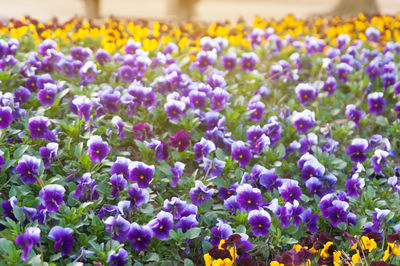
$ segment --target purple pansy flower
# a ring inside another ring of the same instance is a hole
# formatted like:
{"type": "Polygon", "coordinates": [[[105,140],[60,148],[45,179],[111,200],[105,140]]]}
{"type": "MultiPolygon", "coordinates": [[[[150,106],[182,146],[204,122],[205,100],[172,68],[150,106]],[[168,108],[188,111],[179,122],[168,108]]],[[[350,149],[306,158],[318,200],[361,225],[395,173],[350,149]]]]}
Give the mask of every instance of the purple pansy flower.
{"type": "Polygon", "coordinates": [[[133,67],[126,65],[124,65],[119,68],[118,73],[121,78],[122,82],[132,82],[135,78],[134,79],[135,73],[135,69],[133,67]]]}
{"type": "Polygon", "coordinates": [[[195,158],[198,163],[202,161],[203,157],[207,157],[210,152],[215,151],[216,148],[214,143],[211,141],[201,138],[200,142],[197,143],[193,145],[193,149],[195,158]]]}
{"type": "Polygon", "coordinates": [[[179,149],[177,150],[180,152],[182,152],[190,145],[191,135],[189,134],[184,130],[180,130],[170,137],[171,146],[172,146],[179,149]]]}
{"type": "Polygon", "coordinates": [[[39,169],[40,159],[37,158],[32,156],[27,155],[23,155],[21,159],[18,162],[18,164],[16,168],[17,171],[20,175],[20,179],[24,182],[28,184],[32,184],[36,182],[38,173],[37,172],[38,167],[39,169]]]}
{"type": "Polygon", "coordinates": [[[328,77],[324,83],[323,88],[324,91],[328,92],[328,97],[332,96],[336,90],[337,86],[337,84],[336,79],[332,76],[328,76],[328,77]]]}
{"type": "Polygon", "coordinates": [[[273,190],[273,188],[277,188],[280,182],[278,179],[279,176],[275,174],[275,168],[269,169],[264,168],[260,174],[258,180],[259,178],[259,184],[265,188],[267,190],[273,190]]]}
{"type": "Polygon", "coordinates": [[[40,239],[40,229],[37,227],[28,227],[25,232],[24,234],[16,236],[15,243],[16,244],[22,247],[23,254],[21,258],[24,261],[26,261],[28,255],[32,249],[33,245],[39,243],[40,239]]]}
{"type": "Polygon", "coordinates": [[[346,106],[346,108],[345,115],[356,124],[357,128],[360,124],[359,121],[364,115],[364,114],[361,110],[357,110],[355,105],[354,104],[350,104],[346,106]]]}
{"type": "Polygon", "coordinates": [[[167,102],[164,106],[165,111],[169,120],[175,121],[179,120],[180,115],[183,115],[186,107],[186,105],[184,102],[172,99],[171,99],[167,101],[167,102]]]}
{"type": "Polygon", "coordinates": [[[53,158],[57,157],[58,145],[59,147],[58,143],[52,142],[50,143],[48,143],[45,147],[41,147],[39,150],[42,160],[44,164],[45,169],[46,169],[50,168],[53,158]]]}
{"type": "Polygon", "coordinates": [[[359,178],[359,174],[357,173],[347,180],[345,185],[347,189],[347,194],[352,197],[358,197],[365,185],[365,179],[363,178],[359,178]]]}
{"type": "Polygon", "coordinates": [[[1,166],[5,164],[5,159],[3,157],[4,153],[1,149],[0,152],[0,174],[2,170],[1,167],[1,166]]]}
{"type": "Polygon", "coordinates": [[[296,86],[295,90],[297,97],[300,101],[301,104],[306,105],[314,100],[318,94],[319,90],[318,89],[315,85],[307,83],[301,83],[296,86]]]}
{"type": "Polygon", "coordinates": [[[147,122],[145,123],[140,123],[136,124],[133,128],[133,133],[138,140],[143,141],[152,137],[152,131],[149,124],[147,122]]]}
{"type": "Polygon", "coordinates": [[[155,169],[154,165],[150,166],[145,164],[146,163],[138,162],[133,162],[132,167],[130,171],[130,179],[138,183],[139,188],[146,188],[148,187],[150,182],[152,181],[155,169]]]}
{"type": "Polygon", "coordinates": [[[310,177],[315,177],[319,178],[323,176],[325,172],[325,167],[321,164],[319,162],[314,156],[310,155],[310,156],[305,162],[301,164],[302,166],[300,170],[302,175],[302,179],[305,183],[310,177]]]}
{"type": "Polygon", "coordinates": [[[94,81],[96,76],[96,75],[101,71],[97,70],[96,64],[92,61],[88,61],[80,68],[79,72],[82,78],[85,83],[89,83],[94,81]]]}
{"type": "Polygon", "coordinates": [[[112,216],[108,217],[104,222],[106,226],[105,230],[111,234],[113,239],[120,242],[121,243],[125,242],[127,238],[127,235],[130,229],[130,223],[120,215],[119,214],[116,218],[112,216]]]}
{"type": "Polygon", "coordinates": [[[165,240],[169,238],[169,233],[170,231],[173,227],[173,215],[170,213],[164,211],[160,211],[157,215],[157,217],[149,222],[148,226],[150,227],[153,232],[154,236],[155,237],[159,239],[165,240]]]}
{"type": "Polygon", "coordinates": [[[302,191],[298,184],[298,181],[289,179],[282,179],[282,184],[278,189],[281,196],[285,201],[285,202],[289,202],[293,204],[294,200],[299,200],[301,195],[302,195],[302,191]]]}
{"type": "Polygon", "coordinates": [[[306,227],[310,230],[311,233],[314,233],[318,231],[317,222],[319,215],[317,214],[312,214],[312,211],[310,207],[309,209],[305,210],[300,216],[301,219],[303,223],[306,223],[306,227]]]}
{"type": "Polygon", "coordinates": [[[350,157],[352,161],[362,163],[367,159],[367,156],[363,154],[368,151],[368,141],[364,139],[358,138],[357,138],[353,140],[349,146],[347,146],[346,153],[350,157]]]}
{"type": "Polygon", "coordinates": [[[180,219],[176,224],[176,230],[179,229],[181,229],[183,233],[184,233],[190,229],[193,228],[198,225],[198,222],[195,214],[192,214],[181,218],[180,219]]]}
{"type": "Polygon", "coordinates": [[[92,101],[85,96],[78,96],[74,98],[73,99],[70,103],[70,105],[71,111],[83,118],[86,122],[90,119],[90,115],[92,108],[92,101]]]}
{"type": "Polygon", "coordinates": [[[292,120],[293,125],[294,125],[299,133],[307,133],[310,128],[314,127],[315,121],[315,113],[307,109],[301,112],[294,111],[293,113],[292,120]]]}
{"type": "Polygon", "coordinates": [[[22,104],[26,103],[30,97],[31,95],[31,91],[28,89],[22,86],[21,86],[15,91],[14,92],[14,101],[19,103],[22,104]]]}
{"type": "Polygon", "coordinates": [[[107,62],[109,62],[111,61],[111,57],[109,53],[105,50],[100,48],[100,49],[97,50],[95,54],[96,60],[100,63],[98,64],[103,65],[107,62]]]}
{"type": "Polygon", "coordinates": [[[51,239],[55,242],[54,245],[54,249],[57,250],[61,249],[61,256],[65,256],[71,252],[74,241],[74,238],[70,235],[73,233],[73,229],[69,228],[64,228],[60,226],[54,226],[50,231],[48,235],[50,239],[51,239]]]}
{"type": "Polygon", "coordinates": [[[63,186],[56,184],[45,185],[41,190],[40,189],[39,196],[42,204],[44,205],[48,212],[57,212],[59,207],[63,202],[64,194],[66,190],[63,186]]]}
{"type": "Polygon", "coordinates": [[[253,52],[249,52],[247,53],[243,53],[241,56],[241,58],[240,63],[243,70],[243,71],[248,72],[249,72],[253,71],[256,65],[259,61],[258,56],[253,52]]]}
{"type": "Polygon", "coordinates": [[[12,120],[12,110],[10,107],[6,106],[7,107],[1,107],[0,105],[0,129],[4,129],[8,127],[12,120]]]}
{"type": "Polygon", "coordinates": [[[215,50],[207,51],[202,50],[197,54],[196,59],[195,65],[198,67],[201,73],[205,71],[208,67],[214,64],[217,58],[217,55],[215,50]]]}
{"type": "Polygon", "coordinates": [[[271,217],[269,213],[264,210],[253,210],[249,212],[248,217],[249,224],[252,226],[252,231],[254,235],[259,236],[264,236],[268,235],[268,228],[270,227],[271,223],[271,217]]]}
{"type": "Polygon", "coordinates": [[[126,199],[129,201],[130,201],[130,208],[133,210],[138,207],[148,202],[149,200],[149,192],[145,189],[139,188],[138,184],[134,183],[135,184],[131,184],[129,189],[127,191],[129,195],[130,196],[126,199]]]}
{"type": "Polygon", "coordinates": [[[47,138],[48,130],[49,132],[48,127],[50,124],[49,118],[41,116],[36,116],[38,117],[30,117],[28,127],[30,131],[30,136],[35,139],[43,138],[47,138]]]}
{"type": "Polygon", "coordinates": [[[232,196],[224,200],[224,208],[225,208],[231,212],[233,214],[235,214],[237,210],[240,210],[240,206],[238,202],[237,201],[237,196],[235,195],[232,196]]]}
{"type": "Polygon", "coordinates": [[[121,140],[125,138],[125,125],[122,119],[118,116],[114,116],[111,121],[114,127],[118,130],[119,134],[121,140]]]}
{"type": "Polygon", "coordinates": [[[141,48],[141,43],[139,42],[134,41],[133,39],[129,39],[126,43],[124,47],[124,50],[126,54],[135,54],[136,50],[139,50],[137,49],[141,48]]]}
{"type": "Polygon", "coordinates": [[[110,174],[113,175],[121,175],[126,179],[128,179],[130,175],[130,169],[132,165],[132,161],[130,159],[123,157],[117,157],[116,161],[114,163],[111,167],[110,170],[110,174]]]}
{"type": "Polygon", "coordinates": [[[283,206],[279,205],[278,200],[278,199],[274,198],[270,203],[267,208],[272,211],[276,216],[277,214],[277,220],[281,222],[281,226],[284,227],[286,227],[290,225],[290,221],[288,212],[285,206],[283,206]]]}
{"type": "Polygon", "coordinates": [[[17,220],[14,214],[14,208],[18,203],[17,197],[13,196],[8,200],[3,202],[1,206],[2,206],[3,210],[3,216],[11,219],[16,222],[17,222],[17,220]]]}
{"type": "Polygon", "coordinates": [[[118,251],[118,253],[114,253],[114,252],[109,255],[106,262],[107,264],[108,262],[109,266],[122,266],[127,264],[128,262],[128,258],[129,254],[128,253],[124,248],[120,248],[118,251]]]}
{"type": "Polygon", "coordinates": [[[394,111],[397,113],[397,118],[399,121],[400,123],[400,102],[397,102],[395,105],[394,111]]]}
{"type": "Polygon", "coordinates": [[[205,201],[211,198],[214,193],[214,189],[210,189],[201,182],[203,181],[197,180],[195,182],[195,187],[191,189],[189,193],[191,198],[192,203],[197,206],[199,206],[205,201]]]}
{"type": "Polygon", "coordinates": [[[233,70],[236,66],[237,62],[237,58],[235,53],[227,53],[225,56],[221,57],[221,63],[224,68],[228,71],[229,71],[233,70]]]}
{"type": "Polygon", "coordinates": [[[249,113],[248,119],[251,121],[260,121],[265,111],[265,104],[262,102],[257,100],[255,101],[250,101],[248,105],[248,109],[249,111],[253,111],[250,115],[249,113]]]}
{"type": "Polygon", "coordinates": [[[179,181],[179,180],[183,173],[185,166],[185,164],[181,162],[175,162],[174,167],[169,170],[171,171],[173,175],[172,180],[171,187],[176,187],[176,185],[179,181]]]}
{"type": "Polygon", "coordinates": [[[296,200],[294,200],[293,203],[287,202],[286,201],[285,207],[289,216],[292,217],[294,226],[298,226],[300,224],[301,220],[301,219],[300,215],[303,213],[304,209],[302,206],[299,206],[299,202],[296,200]]]}
{"type": "Polygon", "coordinates": [[[342,62],[338,64],[337,63],[336,69],[336,73],[337,77],[340,82],[345,83],[347,82],[347,76],[353,71],[353,67],[346,63],[342,62]]]}
{"type": "MultiPolygon", "coordinates": [[[[109,112],[114,113],[118,111],[118,106],[120,99],[120,92],[116,90],[117,91],[112,91],[111,87],[110,90],[107,90],[102,93],[100,97],[104,105],[104,108],[109,111],[109,112]]],[[[106,85],[105,88],[107,88],[106,85]]]]}
{"type": "Polygon", "coordinates": [[[230,95],[226,90],[219,87],[218,87],[214,89],[211,94],[211,100],[210,98],[211,104],[211,109],[214,111],[218,111],[222,110],[225,106],[225,104],[229,101],[230,95]]]}
{"type": "Polygon", "coordinates": [[[189,94],[190,103],[192,104],[193,108],[198,109],[202,109],[206,103],[207,98],[206,97],[206,93],[203,92],[198,90],[191,90],[189,94]]]}
{"type": "Polygon", "coordinates": [[[92,200],[96,200],[99,198],[99,194],[96,190],[97,184],[95,180],[91,178],[91,174],[89,173],[85,173],[81,178],[76,190],[73,196],[83,202],[91,201],[92,200]]]}
{"type": "Polygon", "coordinates": [[[273,116],[268,119],[267,123],[263,128],[265,134],[269,137],[270,141],[270,145],[273,146],[281,139],[281,135],[282,129],[276,116],[273,116]]]}
{"type": "Polygon", "coordinates": [[[161,141],[157,140],[151,140],[153,141],[149,143],[145,141],[146,147],[150,149],[154,150],[155,154],[156,160],[160,162],[168,158],[169,154],[168,147],[168,143],[162,140],[161,141]]]}
{"type": "Polygon", "coordinates": [[[376,149],[373,156],[371,159],[371,162],[375,172],[377,173],[381,173],[382,169],[382,167],[386,165],[386,159],[389,155],[390,154],[386,151],[380,149],[376,149]]]}
{"type": "Polygon", "coordinates": [[[223,170],[226,164],[226,162],[215,158],[212,160],[209,159],[205,157],[203,157],[204,168],[204,172],[206,173],[208,177],[217,177],[221,176],[223,170]]]}
{"type": "Polygon", "coordinates": [[[373,42],[377,42],[379,40],[380,36],[381,35],[379,30],[373,27],[370,27],[366,29],[365,34],[368,40],[373,42]]]}
{"type": "Polygon", "coordinates": [[[42,106],[50,106],[54,104],[55,99],[57,91],[58,90],[56,85],[55,84],[47,83],[45,85],[44,83],[44,88],[40,90],[39,91],[37,94],[42,106]]]}
{"type": "Polygon", "coordinates": [[[373,92],[375,93],[370,93],[367,98],[368,100],[368,104],[370,113],[375,114],[381,114],[385,106],[386,102],[383,96],[383,93],[381,92],[373,92]]]}
{"type": "Polygon", "coordinates": [[[164,201],[163,208],[164,210],[173,214],[175,220],[176,219],[180,219],[185,208],[186,204],[186,202],[181,200],[180,199],[176,197],[172,197],[171,200],[167,199],[164,201]]]}
{"type": "Polygon", "coordinates": [[[211,232],[213,236],[210,242],[214,247],[220,243],[220,240],[227,239],[233,233],[232,229],[230,225],[221,220],[219,220],[217,224],[211,230],[211,232]]]}
{"type": "Polygon", "coordinates": [[[131,227],[128,233],[128,238],[132,245],[133,249],[138,250],[136,251],[141,251],[145,250],[150,243],[152,238],[153,234],[149,226],[146,225],[142,226],[134,222],[131,226],[131,227]]]}
{"type": "Polygon", "coordinates": [[[87,143],[88,148],[88,152],[92,161],[96,163],[100,162],[109,154],[110,150],[108,145],[106,141],[105,143],[100,136],[91,136],[87,143]]]}
{"type": "Polygon", "coordinates": [[[343,222],[347,222],[349,212],[347,210],[349,206],[347,202],[339,200],[334,200],[331,205],[327,210],[329,220],[330,218],[330,224],[334,227],[338,227],[336,226],[343,222]]]}
{"type": "Polygon", "coordinates": [[[232,158],[238,161],[240,167],[244,167],[247,166],[252,158],[252,154],[249,148],[247,147],[246,146],[244,142],[240,141],[237,141],[233,143],[231,147],[231,154],[232,158]]]}
{"type": "Polygon", "coordinates": [[[245,210],[249,212],[249,211],[258,209],[258,207],[262,202],[262,198],[261,191],[257,188],[253,188],[251,185],[247,184],[241,184],[236,190],[236,197],[241,209],[245,210]]]}
{"type": "Polygon", "coordinates": [[[116,198],[118,198],[119,192],[124,190],[128,183],[126,179],[122,176],[124,175],[117,174],[113,174],[110,179],[110,184],[111,182],[112,188],[111,195],[116,198]]]}

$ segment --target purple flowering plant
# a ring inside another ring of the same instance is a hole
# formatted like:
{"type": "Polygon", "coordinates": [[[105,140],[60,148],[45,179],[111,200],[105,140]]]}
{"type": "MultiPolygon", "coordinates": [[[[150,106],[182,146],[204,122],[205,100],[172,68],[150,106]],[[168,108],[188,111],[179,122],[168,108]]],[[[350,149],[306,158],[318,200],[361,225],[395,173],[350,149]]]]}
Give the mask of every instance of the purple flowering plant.
{"type": "MultiPolygon", "coordinates": [[[[368,238],[378,242],[376,250],[368,253],[371,259],[380,260],[388,247],[388,262],[399,266],[400,258],[395,257],[396,234],[400,229],[400,160],[400,85],[397,74],[400,46],[397,42],[385,42],[377,24],[359,35],[342,34],[331,40],[302,33],[292,36],[277,29],[242,27],[243,42],[236,44],[238,37],[230,38],[201,36],[198,49],[182,49],[183,37],[191,33],[181,26],[182,36],[151,48],[159,35],[165,36],[175,24],[171,22],[148,28],[154,39],[139,40],[128,33],[125,42],[106,42],[109,46],[118,45],[116,51],[103,46],[105,42],[82,39],[64,43],[56,39],[34,40],[27,36],[21,43],[5,34],[0,39],[0,122],[0,260],[13,265],[44,262],[65,265],[74,261],[99,265],[151,264],[158,261],[200,265],[204,263],[203,254],[219,257],[235,246],[237,252],[236,265],[253,265],[252,261],[277,261],[284,265],[299,265],[310,260],[309,265],[331,265],[339,250],[351,256],[366,253],[366,248],[351,249],[346,241],[368,238]],[[385,242],[386,235],[392,242],[385,242]]],[[[86,30],[89,22],[75,25],[86,30]]],[[[133,27],[146,26],[138,20],[133,27]]],[[[372,25],[375,19],[364,18],[372,25]]]]}

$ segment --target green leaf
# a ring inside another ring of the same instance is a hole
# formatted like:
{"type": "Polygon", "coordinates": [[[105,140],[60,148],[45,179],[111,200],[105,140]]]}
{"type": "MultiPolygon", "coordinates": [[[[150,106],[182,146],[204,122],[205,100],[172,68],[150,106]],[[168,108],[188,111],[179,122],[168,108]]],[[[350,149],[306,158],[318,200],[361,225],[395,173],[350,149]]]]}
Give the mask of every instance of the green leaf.
{"type": "Polygon", "coordinates": [[[209,253],[207,252],[213,247],[211,243],[207,241],[203,241],[202,246],[202,248],[203,254],[209,253]]]}
{"type": "Polygon", "coordinates": [[[40,266],[42,265],[41,260],[41,256],[40,254],[35,256],[29,261],[29,265],[36,266],[40,266]]]}
{"type": "Polygon", "coordinates": [[[281,143],[280,143],[277,148],[277,154],[278,158],[282,158],[285,154],[285,146],[281,143]]]}
{"type": "Polygon", "coordinates": [[[201,206],[202,210],[205,210],[203,211],[208,212],[210,210],[214,203],[213,199],[209,199],[205,201],[204,201],[201,206]]]}
{"type": "Polygon", "coordinates": [[[15,246],[14,246],[13,242],[10,241],[6,239],[2,238],[0,240],[0,250],[1,250],[5,253],[12,254],[13,250],[15,250],[15,246]]]}
{"type": "Polygon", "coordinates": [[[80,158],[82,154],[83,144],[82,142],[81,142],[77,144],[75,148],[74,154],[76,158],[80,158]]]}
{"type": "Polygon", "coordinates": [[[196,238],[200,235],[201,229],[196,227],[194,228],[192,228],[188,230],[185,234],[187,238],[192,239],[196,238]]]}
{"type": "Polygon", "coordinates": [[[187,258],[185,258],[184,261],[184,266],[194,266],[194,265],[193,261],[187,258]]]}
{"type": "Polygon", "coordinates": [[[236,228],[235,232],[240,234],[241,233],[246,233],[246,227],[244,225],[240,225],[236,228]]]}
{"type": "Polygon", "coordinates": [[[159,261],[160,259],[158,254],[156,253],[150,253],[146,256],[145,260],[147,261],[151,261],[149,262],[154,261],[159,261]]]}
{"type": "Polygon", "coordinates": [[[219,148],[218,148],[215,153],[217,158],[218,159],[224,161],[226,157],[226,156],[223,150],[219,148]]]}
{"type": "Polygon", "coordinates": [[[25,216],[23,210],[20,208],[22,207],[16,206],[13,209],[14,215],[17,219],[19,222],[23,222],[25,218],[25,216]]]}
{"type": "Polygon", "coordinates": [[[335,169],[340,170],[344,169],[347,165],[347,163],[345,161],[338,158],[336,158],[330,162],[335,169]]]}
{"type": "Polygon", "coordinates": [[[18,159],[26,152],[29,147],[29,145],[23,145],[19,147],[14,151],[13,156],[14,159],[18,159]]]}
{"type": "Polygon", "coordinates": [[[2,171],[8,170],[7,169],[15,164],[16,160],[12,159],[7,161],[6,162],[3,166],[2,164],[1,170],[2,168],[2,171]]]}
{"type": "Polygon", "coordinates": [[[50,261],[55,261],[59,260],[62,256],[61,253],[56,253],[58,254],[53,255],[50,257],[50,261]]]}

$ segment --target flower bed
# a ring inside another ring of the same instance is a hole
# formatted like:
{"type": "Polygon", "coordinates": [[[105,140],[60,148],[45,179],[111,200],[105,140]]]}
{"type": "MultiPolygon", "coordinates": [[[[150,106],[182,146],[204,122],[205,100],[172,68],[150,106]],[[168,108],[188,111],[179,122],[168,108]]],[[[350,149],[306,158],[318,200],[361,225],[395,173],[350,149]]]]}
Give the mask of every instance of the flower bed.
{"type": "Polygon", "coordinates": [[[75,19],[62,24],[55,20],[45,25],[29,17],[0,24],[0,204],[0,260],[3,264],[60,265],[85,263],[119,265],[129,264],[192,265],[400,265],[400,161],[397,152],[400,147],[400,82],[398,78],[400,55],[400,17],[380,16],[368,18],[362,15],[346,20],[338,18],[301,21],[289,15],[279,22],[256,17],[252,27],[242,22],[208,24],[107,20],[102,26],[75,19]]]}

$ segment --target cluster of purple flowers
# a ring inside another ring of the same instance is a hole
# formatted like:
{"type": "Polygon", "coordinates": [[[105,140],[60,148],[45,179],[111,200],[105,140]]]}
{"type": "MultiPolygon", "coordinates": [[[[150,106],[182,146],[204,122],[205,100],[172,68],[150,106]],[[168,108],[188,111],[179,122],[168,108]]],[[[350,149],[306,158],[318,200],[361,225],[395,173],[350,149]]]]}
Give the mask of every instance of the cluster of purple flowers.
{"type": "MultiPolygon", "coordinates": [[[[107,261],[110,265],[125,265],[133,250],[156,249],[163,244],[160,240],[171,240],[172,230],[183,234],[196,227],[201,231],[201,239],[213,246],[213,252],[222,240],[242,251],[240,257],[247,258],[253,236],[263,239],[272,231],[282,233],[279,227],[299,227],[306,233],[326,229],[328,223],[336,230],[341,230],[341,224],[357,225],[357,214],[372,216],[363,226],[364,233],[374,232],[383,233],[391,210],[377,208],[370,212],[355,211],[365,189],[390,189],[400,194],[400,170],[392,167],[398,142],[394,140],[400,118],[400,103],[396,97],[400,94],[400,82],[396,77],[396,53],[400,52],[400,46],[386,44],[382,50],[364,47],[345,33],[337,37],[335,46],[329,46],[324,40],[310,36],[297,40],[289,36],[281,38],[271,29],[255,29],[247,35],[253,50],[228,49],[229,39],[204,37],[200,39],[201,50],[193,54],[193,59],[187,69],[173,54],[180,48],[171,42],[156,54],[145,52],[137,41],[128,40],[121,53],[110,54],[104,50],[75,46],[67,53],[57,51],[58,45],[54,40],[45,40],[18,65],[15,57],[19,44],[17,40],[0,41],[0,69],[7,70],[20,65],[21,80],[13,92],[0,93],[0,168],[1,177],[13,178],[10,183],[19,183],[19,188],[10,190],[10,196],[2,201],[2,215],[26,227],[24,233],[16,236],[14,243],[22,248],[22,260],[26,261],[33,247],[40,243],[40,233],[46,232],[64,258],[86,241],[82,235],[90,232],[73,222],[67,228],[64,219],[60,225],[51,226],[56,218],[69,214],[72,222],[74,215],[88,222],[81,212],[89,205],[93,228],[106,235],[113,250],[108,254],[107,261]],[[235,234],[231,224],[243,224],[249,234],[235,234]],[[315,58],[322,64],[316,78],[310,66],[315,58]],[[294,90],[293,99],[286,99],[282,85],[294,90]],[[366,72],[363,89],[354,76],[366,72]],[[93,214],[102,221],[103,230],[98,229],[93,214]],[[375,180],[393,174],[378,186],[375,180]],[[277,61],[287,49],[291,55],[277,61]],[[268,50],[268,59],[257,48],[268,50]],[[367,136],[379,129],[383,134],[367,136]],[[83,154],[80,150],[85,142],[87,149],[83,154]],[[372,128],[364,129],[364,124],[371,124],[372,128]],[[128,240],[131,246],[121,246],[128,240]],[[54,80],[63,75],[65,80],[54,80]],[[209,224],[215,225],[207,232],[209,224]]],[[[364,34],[371,43],[379,41],[380,32],[369,27],[364,34]]],[[[83,250],[75,257],[84,260],[85,254],[83,250]]],[[[184,241],[190,250],[191,238],[184,241]]]]}

